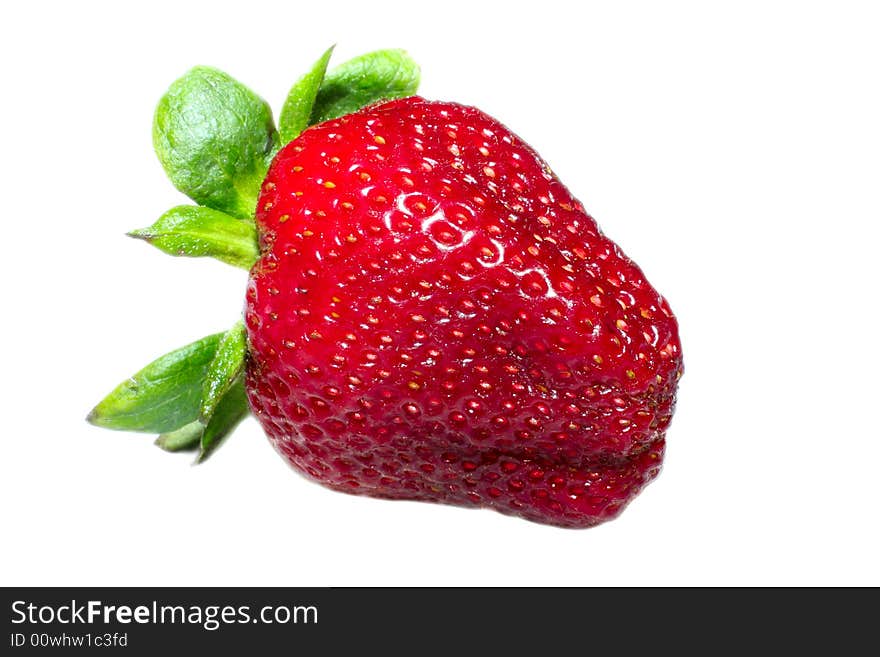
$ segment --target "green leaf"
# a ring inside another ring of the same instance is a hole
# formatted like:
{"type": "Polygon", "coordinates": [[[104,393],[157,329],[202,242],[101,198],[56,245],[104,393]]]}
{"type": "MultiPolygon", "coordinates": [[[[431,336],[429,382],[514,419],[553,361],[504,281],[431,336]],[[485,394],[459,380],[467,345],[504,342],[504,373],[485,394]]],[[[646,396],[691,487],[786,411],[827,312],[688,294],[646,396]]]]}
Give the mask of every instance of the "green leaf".
{"type": "Polygon", "coordinates": [[[415,94],[420,80],[420,69],[404,50],[380,50],[357,57],[344,63],[327,73],[320,87],[310,119],[310,124],[315,124],[353,112],[380,100],[406,97],[415,94]]]}
{"type": "Polygon", "coordinates": [[[203,382],[224,334],[218,332],[160,357],[119,385],[91,411],[87,419],[92,424],[109,429],[158,433],[172,432],[199,418],[203,382]]]}
{"type": "Polygon", "coordinates": [[[259,256],[258,238],[254,224],[206,207],[184,205],[173,208],[165,213],[150,227],[129,232],[129,236],[144,240],[170,255],[194,257],[210,256],[232,265],[249,269],[259,256]]]}
{"type": "Polygon", "coordinates": [[[218,448],[227,435],[247,416],[249,411],[243,379],[241,374],[234,382],[222,399],[217,405],[201,437],[200,444],[200,451],[197,462],[202,462],[218,448]]]}
{"type": "Polygon", "coordinates": [[[270,107],[263,99],[225,73],[209,67],[196,67],[174,82],[159,102],[154,118],[153,133],[154,148],[169,178],[176,187],[199,204],[243,218],[252,218],[261,184],[277,145],[278,136],[274,126],[270,107]]]}
{"type": "Polygon", "coordinates": [[[166,433],[160,435],[155,442],[156,445],[165,450],[170,452],[185,451],[191,451],[199,448],[201,438],[205,428],[201,421],[197,420],[174,431],[166,433]]]}
{"type": "Polygon", "coordinates": [[[279,117],[279,130],[282,143],[286,143],[294,139],[309,126],[309,121],[321,83],[324,79],[328,63],[334,47],[330,47],[313,66],[310,71],[300,78],[293,86],[287,96],[279,117]]]}
{"type": "Polygon", "coordinates": [[[200,409],[200,419],[206,424],[211,417],[218,403],[230,388],[243,369],[247,350],[247,345],[245,329],[242,321],[238,321],[221,339],[203,382],[200,409]]]}
{"type": "Polygon", "coordinates": [[[243,379],[240,375],[217,405],[207,425],[197,420],[175,431],[160,435],[156,441],[156,445],[169,452],[200,450],[198,462],[204,461],[249,413],[243,379]]]}

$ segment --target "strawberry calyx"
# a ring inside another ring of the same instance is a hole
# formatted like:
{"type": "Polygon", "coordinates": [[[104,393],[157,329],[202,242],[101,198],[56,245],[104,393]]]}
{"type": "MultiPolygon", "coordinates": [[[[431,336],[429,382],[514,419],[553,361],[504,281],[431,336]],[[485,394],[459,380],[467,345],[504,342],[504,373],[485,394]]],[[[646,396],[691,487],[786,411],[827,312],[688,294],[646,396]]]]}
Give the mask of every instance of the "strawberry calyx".
{"type": "MultiPolygon", "coordinates": [[[[153,139],[155,151],[172,184],[197,204],[172,207],[150,226],[127,233],[173,256],[208,257],[249,270],[260,255],[258,235],[254,220],[257,198],[272,159],[282,147],[312,125],[347,114],[379,101],[415,95],[420,79],[420,69],[404,50],[380,50],[357,57],[327,71],[333,48],[329,48],[292,87],[284,103],[276,129],[270,105],[259,96],[225,72],[198,65],[174,82],[160,100],[154,116],[153,139]]],[[[86,420],[103,428],[159,434],[155,444],[168,451],[198,451],[198,463],[210,455],[249,412],[242,375],[248,346],[240,318],[229,330],[206,337],[163,355],[121,383],[92,410],[86,420]]]]}

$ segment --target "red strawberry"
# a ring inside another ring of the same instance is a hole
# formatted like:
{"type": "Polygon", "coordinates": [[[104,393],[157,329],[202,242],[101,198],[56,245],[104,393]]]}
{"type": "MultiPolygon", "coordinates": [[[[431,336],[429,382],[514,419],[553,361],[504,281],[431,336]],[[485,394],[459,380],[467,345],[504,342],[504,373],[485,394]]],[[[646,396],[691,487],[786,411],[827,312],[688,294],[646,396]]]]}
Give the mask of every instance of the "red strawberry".
{"type": "Polygon", "coordinates": [[[278,153],[263,184],[256,214],[262,255],[250,273],[246,313],[249,353],[246,384],[251,408],[279,452],[297,469],[333,489],[372,496],[488,507],[536,521],[571,527],[588,527],[616,516],[659,471],[682,363],[677,324],[665,300],[648,283],[639,268],[610,241],[535,152],[496,120],[473,108],[412,97],[377,105],[310,128],[278,153]]]}
{"type": "Polygon", "coordinates": [[[682,363],[676,323],[667,305],[634,264],[608,239],[531,148],[477,109],[418,99],[419,66],[402,50],[378,50],[327,69],[332,47],[290,89],[276,129],[268,103],[232,77],[210,67],[196,67],[173,83],[158,105],[153,123],[154,148],[171,181],[197,204],[171,207],[150,226],[129,233],[171,255],[214,258],[251,271],[245,320],[163,355],[122,382],[93,409],[87,420],[104,428],[160,434],[156,444],[168,451],[197,450],[202,462],[248,413],[248,404],[278,449],[296,468],[331,488],[366,495],[489,507],[540,522],[583,528],[614,517],[659,471],[682,363]]]}

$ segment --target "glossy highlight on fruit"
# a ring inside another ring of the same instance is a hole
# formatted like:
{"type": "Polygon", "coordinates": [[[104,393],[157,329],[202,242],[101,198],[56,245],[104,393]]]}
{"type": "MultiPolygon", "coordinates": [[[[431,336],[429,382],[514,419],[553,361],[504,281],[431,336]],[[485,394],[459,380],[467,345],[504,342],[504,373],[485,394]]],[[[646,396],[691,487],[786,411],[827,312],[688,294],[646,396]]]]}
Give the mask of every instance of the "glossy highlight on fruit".
{"type": "Polygon", "coordinates": [[[677,326],[667,303],[529,146],[497,121],[474,108],[411,97],[382,103],[309,128],[278,152],[262,185],[256,215],[261,254],[250,273],[245,315],[248,344],[246,387],[251,410],[279,452],[300,472],[333,489],[357,494],[491,508],[535,521],[570,527],[589,527],[614,517],[658,474],[683,364],[677,326]]]}

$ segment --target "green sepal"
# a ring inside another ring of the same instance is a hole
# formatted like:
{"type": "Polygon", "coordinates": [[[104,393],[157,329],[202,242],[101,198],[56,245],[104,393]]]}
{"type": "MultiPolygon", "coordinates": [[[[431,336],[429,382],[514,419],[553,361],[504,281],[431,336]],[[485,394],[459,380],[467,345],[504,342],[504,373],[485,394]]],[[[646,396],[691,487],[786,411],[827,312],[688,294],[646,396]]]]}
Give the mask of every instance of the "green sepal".
{"type": "Polygon", "coordinates": [[[174,431],[162,434],[156,439],[155,444],[164,450],[169,452],[188,451],[199,449],[201,437],[204,432],[204,426],[201,421],[197,420],[174,431]]]}
{"type": "Polygon", "coordinates": [[[189,451],[199,450],[198,463],[204,461],[248,414],[249,410],[243,381],[243,377],[239,376],[217,405],[207,425],[199,420],[186,425],[178,430],[160,435],[155,444],[168,452],[189,451]]]}
{"type": "Polygon", "coordinates": [[[312,67],[309,72],[302,76],[293,86],[289,92],[279,116],[279,131],[282,143],[287,143],[295,138],[309,126],[312,112],[321,84],[324,79],[328,63],[332,54],[334,47],[330,47],[312,67]]]}
{"type": "Polygon", "coordinates": [[[200,463],[207,459],[222,443],[222,442],[232,431],[249,413],[249,409],[242,375],[240,374],[217,405],[200,438],[199,454],[196,462],[200,463]]]}
{"type": "Polygon", "coordinates": [[[250,268],[259,256],[258,238],[254,223],[236,218],[228,214],[205,207],[182,205],[168,210],[151,226],[129,232],[129,236],[146,241],[164,252],[175,256],[198,257],[212,257],[228,264],[246,269],[250,268]]]}
{"type": "Polygon", "coordinates": [[[92,424],[109,429],[157,433],[165,433],[174,431],[198,419],[200,413],[203,383],[224,333],[218,333],[206,337],[162,356],[154,361],[120,384],[92,410],[87,419],[92,424]]]}
{"type": "Polygon", "coordinates": [[[231,329],[224,334],[219,343],[214,358],[210,364],[203,382],[199,418],[203,423],[207,423],[213,414],[217,405],[243,370],[247,349],[246,333],[242,321],[238,321],[231,329]]]}
{"type": "Polygon", "coordinates": [[[277,150],[278,138],[269,105],[259,96],[224,72],[208,67],[195,67],[174,83],[160,100],[155,113],[153,129],[154,147],[162,165],[173,184],[197,203],[242,218],[253,217],[259,190],[272,157],[277,150]]]}
{"type": "Polygon", "coordinates": [[[312,125],[350,113],[381,100],[406,97],[416,93],[420,79],[420,68],[404,50],[392,49],[372,52],[352,59],[327,72],[318,92],[309,122],[312,125]]]}

